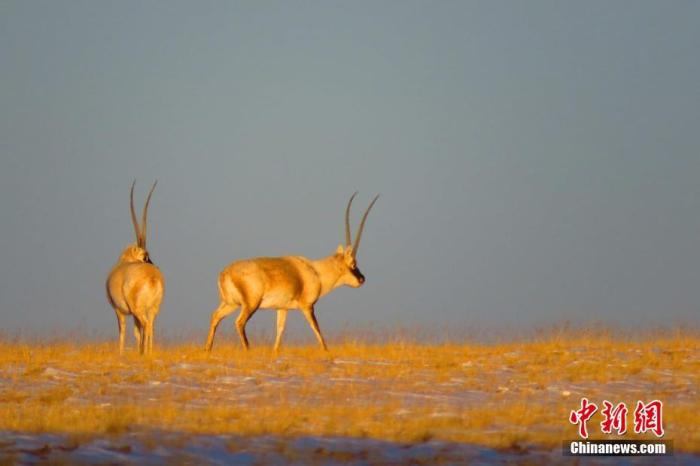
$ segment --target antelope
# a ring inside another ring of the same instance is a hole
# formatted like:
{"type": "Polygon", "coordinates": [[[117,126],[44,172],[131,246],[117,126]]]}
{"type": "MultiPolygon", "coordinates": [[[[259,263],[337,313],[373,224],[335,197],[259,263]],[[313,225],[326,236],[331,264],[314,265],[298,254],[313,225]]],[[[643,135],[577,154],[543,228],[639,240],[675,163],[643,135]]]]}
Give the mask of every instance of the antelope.
{"type": "Polygon", "coordinates": [[[126,322],[127,315],[132,315],[134,320],[134,331],[140,354],[152,353],[153,345],[153,332],[154,322],[159,310],[164,292],[164,279],[159,269],[151,261],[146,245],[148,207],[157,182],[156,180],[148,194],[142,213],[141,225],[139,226],[134,207],[134,182],[131,187],[130,196],[130,204],[131,216],[136,238],[136,243],[128,245],[123,251],[119,259],[110,272],[106,281],[107,297],[116,314],[119,332],[119,353],[123,354],[126,322]]]}
{"type": "Polygon", "coordinates": [[[219,275],[218,284],[220,299],[220,304],[212,314],[205,350],[211,351],[216,330],[221,320],[240,307],[240,313],[234,324],[244,349],[248,349],[249,345],[245,330],[246,323],[259,308],[268,309],[277,309],[276,337],[274,347],[275,352],[279,351],[289,309],[299,309],[309,324],[323,350],[328,350],[315,316],[315,305],[319,298],[342,285],[358,288],[365,282],[365,278],[358,268],[356,258],[367,215],[379,197],[375,197],[369,205],[362,218],[356,234],[354,245],[352,241],[349,220],[351,205],[357,193],[356,191],[350,198],[345,211],[345,245],[340,244],[334,254],[318,260],[312,260],[302,256],[262,257],[236,261],[227,266],[219,275]]]}

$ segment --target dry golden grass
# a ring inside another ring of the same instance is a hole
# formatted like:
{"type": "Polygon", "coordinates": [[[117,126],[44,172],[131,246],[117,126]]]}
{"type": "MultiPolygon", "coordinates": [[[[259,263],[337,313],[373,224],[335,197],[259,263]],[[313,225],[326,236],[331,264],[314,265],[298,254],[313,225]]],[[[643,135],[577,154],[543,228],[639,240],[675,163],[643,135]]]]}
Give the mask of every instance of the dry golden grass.
{"type": "MultiPolygon", "coordinates": [[[[396,341],[382,345],[351,341],[335,344],[328,355],[313,346],[286,347],[277,358],[269,348],[257,347],[246,353],[235,343],[218,344],[211,355],[203,352],[200,345],[182,344],[156,348],[152,358],[140,358],[133,349],[118,357],[115,343],[75,344],[68,342],[32,343],[0,340],[0,430],[98,435],[136,431],[173,431],[197,434],[279,435],[286,436],[311,435],[365,437],[414,443],[431,438],[503,448],[530,443],[547,448],[560,446],[562,440],[576,438],[576,427],[568,423],[568,414],[584,395],[601,406],[603,399],[626,402],[632,412],[637,400],[650,401],[657,398],[664,402],[665,439],[673,439],[677,451],[700,452],[700,400],[696,389],[700,384],[700,337],[681,333],[620,339],[591,333],[554,332],[536,339],[493,345],[459,343],[428,345],[396,341]]],[[[599,429],[600,412],[588,423],[592,438],[604,438],[599,429]]],[[[631,432],[625,438],[645,438],[631,432]]]]}

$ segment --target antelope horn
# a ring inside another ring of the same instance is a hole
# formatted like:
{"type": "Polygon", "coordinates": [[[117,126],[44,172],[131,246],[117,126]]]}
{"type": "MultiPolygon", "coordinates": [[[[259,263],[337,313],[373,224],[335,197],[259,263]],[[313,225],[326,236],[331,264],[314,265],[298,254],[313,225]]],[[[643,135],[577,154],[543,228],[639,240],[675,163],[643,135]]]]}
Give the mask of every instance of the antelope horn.
{"type": "Polygon", "coordinates": [[[351,205],[354,199],[358,192],[356,190],[349,200],[346,208],[345,215],[345,225],[346,247],[352,244],[351,232],[350,227],[350,213],[351,205]]]}
{"type": "Polygon", "coordinates": [[[141,224],[142,228],[141,235],[142,235],[141,240],[142,244],[140,245],[145,249],[146,244],[147,226],[147,214],[150,201],[154,190],[157,184],[157,179],[150,190],[145,203],[142,215],[142,220],[141,224]]]}
{"type": "Polygon", "coordinates": [[[136,180],[134,180],[131,187],[130,194],[130,208],[132,221],[135,232],[137,243],[141,247],[141,235],[136,215],[135,213],[133,195],[134,197],[134,189],[136,180]]]}
{"type": "Polygon", "coordinates": [[[363,216],[356,235],[355,242],[353,246],[353,254],[356,255],[359,248],[360,242],[364,227],[366,219],[368,214],[379,197],[378,194],[372,201],[365,212],[363,216]]]}

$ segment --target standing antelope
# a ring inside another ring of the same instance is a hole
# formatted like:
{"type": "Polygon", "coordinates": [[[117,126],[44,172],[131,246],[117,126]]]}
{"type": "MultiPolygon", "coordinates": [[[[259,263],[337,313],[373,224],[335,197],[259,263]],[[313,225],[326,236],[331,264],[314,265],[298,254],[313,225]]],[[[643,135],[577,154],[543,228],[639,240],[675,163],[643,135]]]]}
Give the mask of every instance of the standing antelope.
{"type": "Polygon", "coordinates": [[[335,253],[319,260],[312,260],[301,256],[261,257],[233,262],[220,273],[218,282],[220,297],[220,303],[217,309],[213,312],[205,350],[211,351],[216,330],[221,320],[240,306],[241,310],[235,324],[244,349],[249,347],[244,325],[259,308],[270,309],[277,309],[277,331],[274,350],[278,352],[284,331],[288,309],[297,309],[301,311],[314,332],[322,348],[328,350],[320,330],[314,312],[314,307],[318,299],[338,287],[346,285],[356,288],[361,286],[365,280],[356,263],[356,257],[367,216],[379,196],[373,199],[363,216],[357,232],[354,245],[352,243],[349,220],[351,204],[357,192],[350,197],[345,213],[345,246],[339,245],[335,253]]]}
{"type": "Polygon", "coordinates": [[[147,197],[142,213],[141,227],[140,228],[135,213],[133,200],[135,180],[131,187],[130,196],[130,205],[132,221],[136,236],[136,243],[128,246],[124,249],[118,261],[109,273],[106,284],[108,300],[114,309],[117,317],[119,330],[119,352],[123,354],[126,322],[127,315],[132,315],[134,319],[134,330],[140,353],[151,353],[153,348],[153,326],[164,294],[164,279],[160,271],[151,261],[146,247],[147,219],[148,207],[157,182],[154,183],[147,197]]]}

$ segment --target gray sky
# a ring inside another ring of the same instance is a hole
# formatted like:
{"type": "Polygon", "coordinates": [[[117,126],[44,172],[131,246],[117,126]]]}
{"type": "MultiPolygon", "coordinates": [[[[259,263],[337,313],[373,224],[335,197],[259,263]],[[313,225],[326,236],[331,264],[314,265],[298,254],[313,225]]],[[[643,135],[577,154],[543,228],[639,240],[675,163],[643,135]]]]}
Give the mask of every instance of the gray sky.
{"type": "MultiPolygon", "coordinates": [[[[103,292],[106,274],[133,235],[128,212],[128,189],[135,176],[139,203],[153,179],[160,180],[152,203],[149,239],[151,254],[166,276],[166,296],[158,322],[161,331],[190,333],[202,338],[217,300],[216,274],[233,259],[262,255],[300,254],[315,258],[331,254],[343,237],[343,210],[350,193],[359,190],[355,220],[375,193],[382,194],[368,221],[358,262],[368,282],[361,290],[341,289],[321,300],[316,309],[321,327],[331,333],[349,327],[436,327],[523,326],[557,322],[604,320],[627,326],[700,321],[700,3],[692,1],[481,2],[252,2],[6,1],[0,4],[0,329],[32,333],[80,328],[116,336],[116,321],[103,292]]],[[[272,330],[273,313],[253,318],[253,328],[272,330]]],[[[300,314],[293,314],[292,330],[311,339],[300,314]]],[[[224,322],[226,336],[232,334],[230,318],[224,322]]]]}

